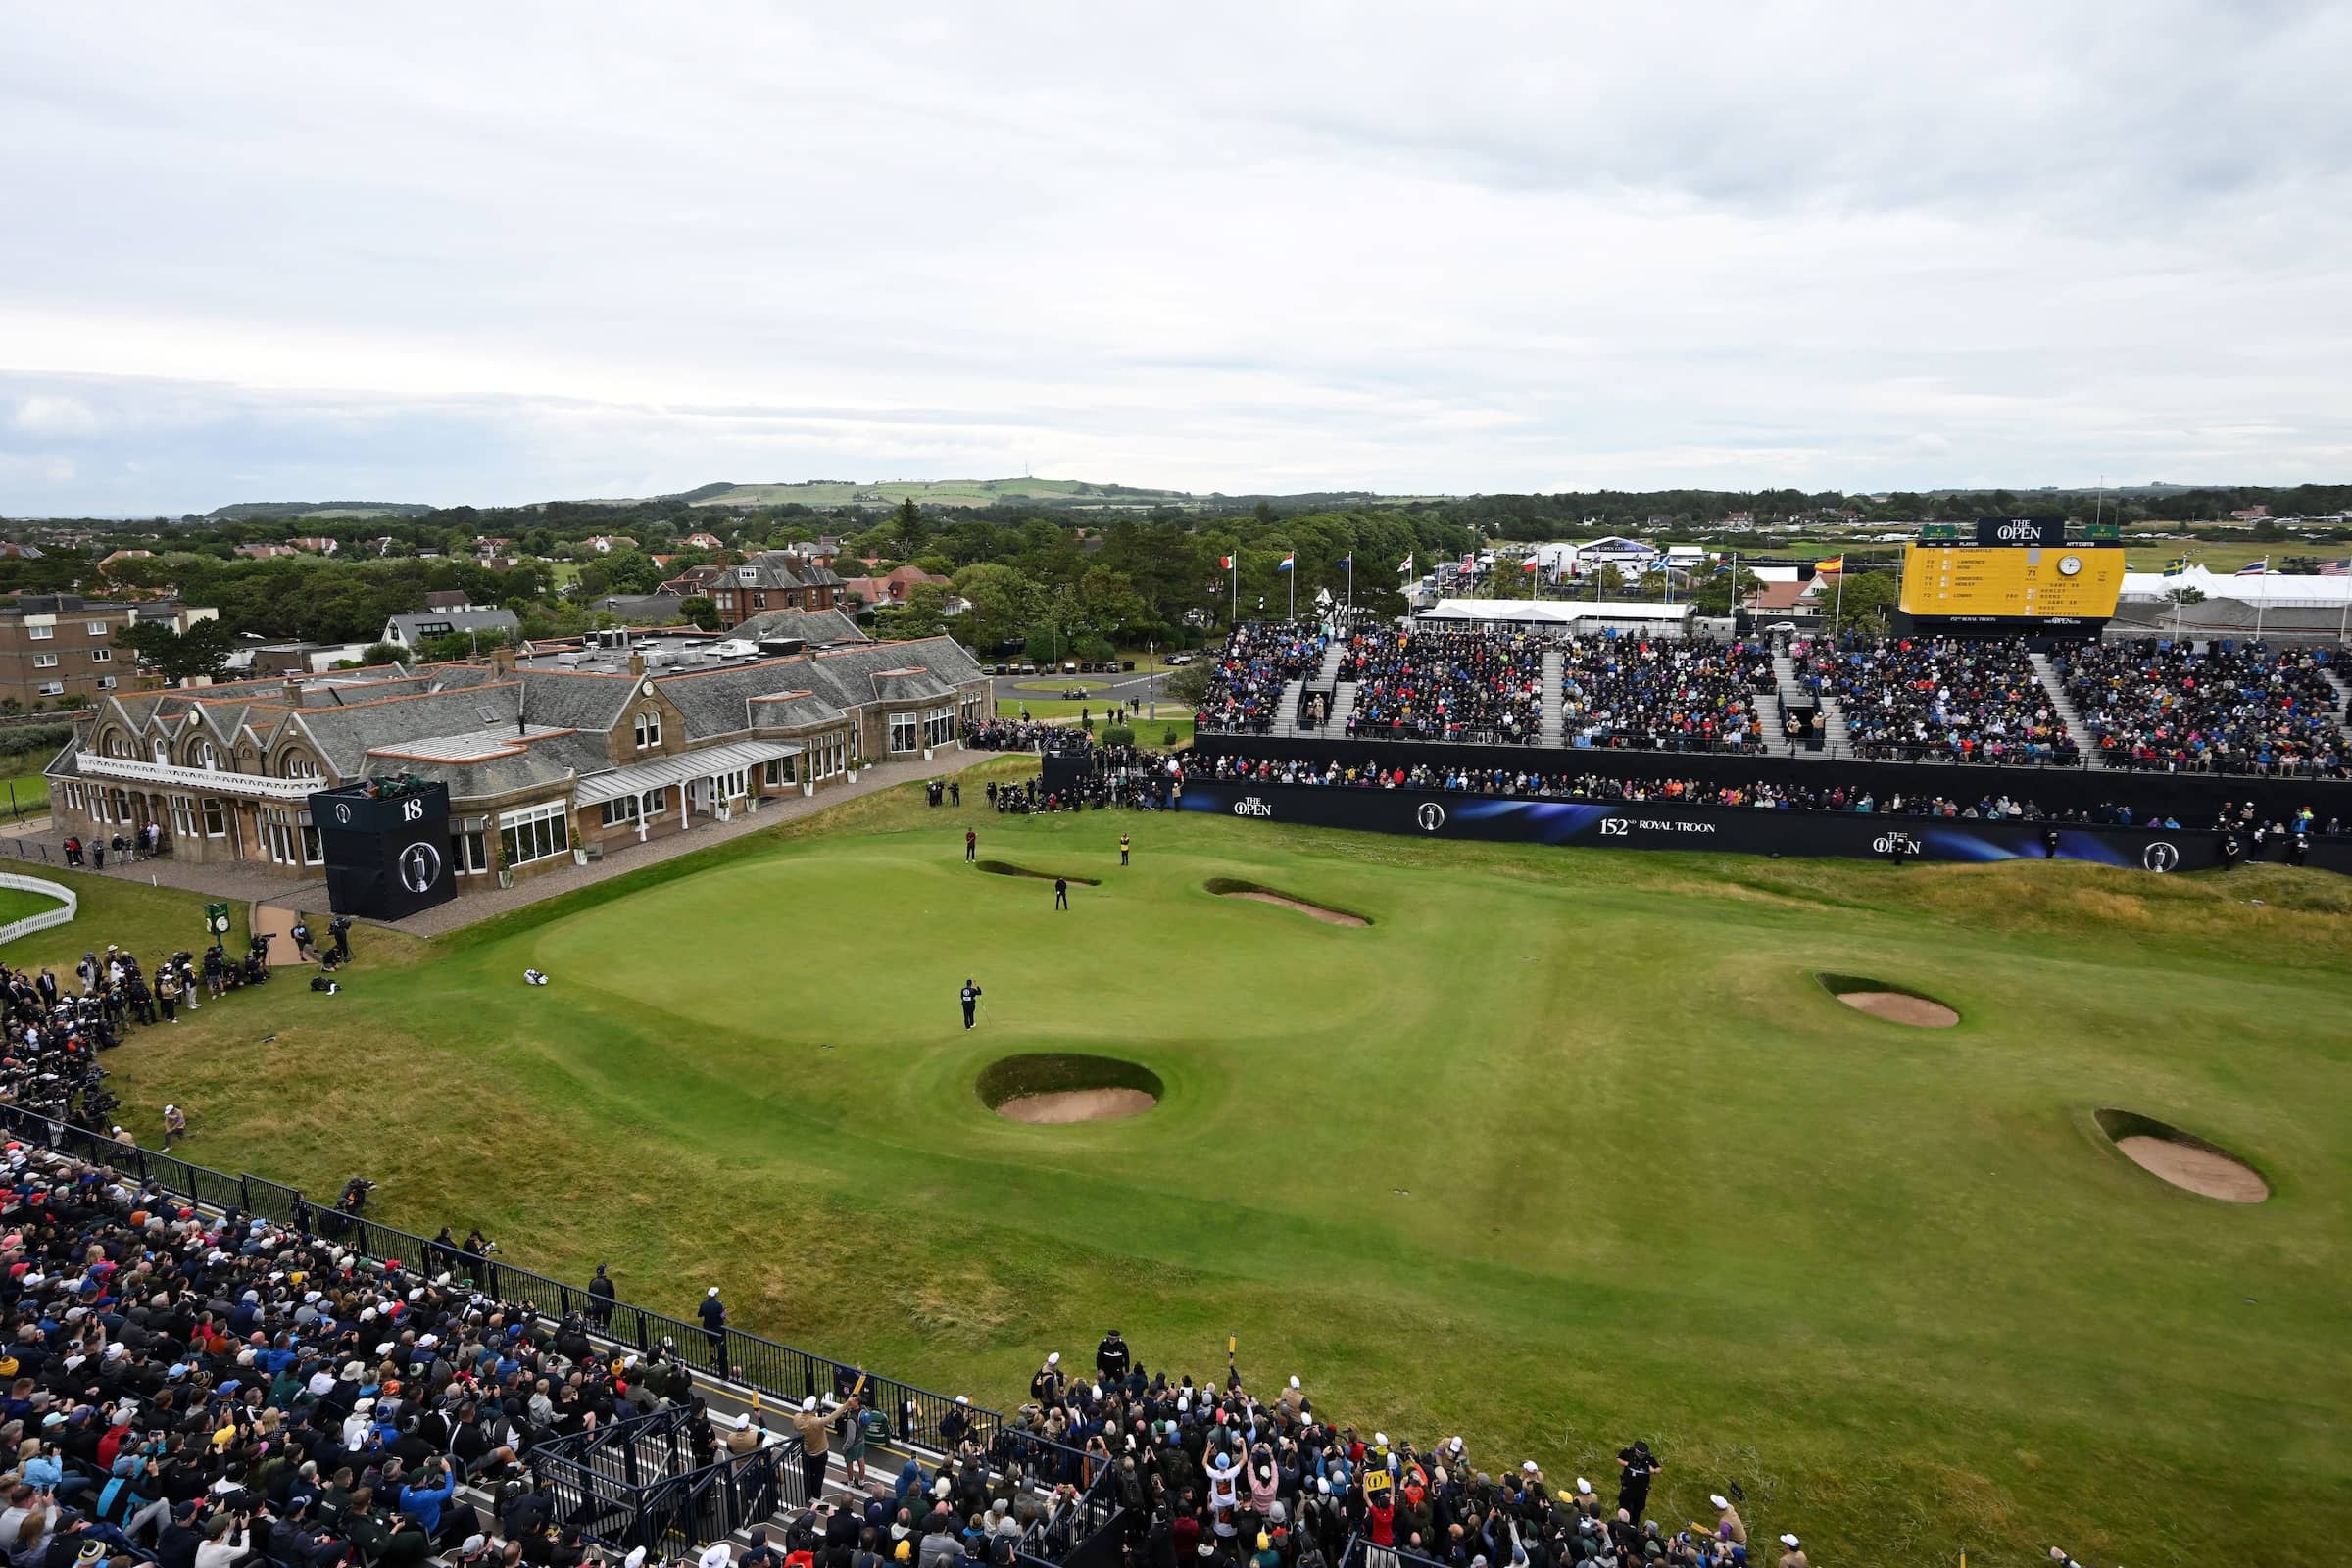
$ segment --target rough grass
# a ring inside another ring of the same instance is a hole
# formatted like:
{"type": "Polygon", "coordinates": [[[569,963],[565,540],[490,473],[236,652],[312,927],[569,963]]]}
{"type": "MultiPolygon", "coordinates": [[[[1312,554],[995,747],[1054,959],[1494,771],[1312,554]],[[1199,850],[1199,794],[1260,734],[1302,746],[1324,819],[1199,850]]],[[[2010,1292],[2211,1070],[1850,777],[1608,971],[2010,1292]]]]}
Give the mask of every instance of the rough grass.
{"type": "MultiPolygon", "coordinates": [[[[990,1404],[1016,1400],[1044,1349],[1078,1350],[1116,1321],[1149,1365],[1213,1376],[1234,1334],[1245,1377],[1269,1388],[1295,1372],[1335,1416],[1430,1441],[1460,1431],[1482,1461],[1599,1476],[1634,1435],[1665,1453],[1658,1516],[1703,1515],[1705,1493],[1739,1482],[1751,1531],[1799,1530],[1822,1561],[2028,1560],[2058,1540],[2085,1560],[2214,1561],[2262,1527],[2267,1562],[2325,1562],[2352,1518],[2352,1451],[2335,1392],[2352,1380],[2340,1283],[2352,1253],[2352,905],[2340,880],[2275,867],[2172,879],[2061,862],[1905,866],[1443,844],[1184,815],[995,816],[979,785],[1035,768],[1012,757],[975,769],[960,812],[896,790],[553,901],[423,949],[369,934],[343,998],[271,988],[112,1055],[136,1129],[169,1098],[193,1107],[196,1156],[328,1189],[365,1172],[397,1223],[483,1225],[515,1262],[577,1278],[609,1260],[627,1295],[677,1310],[723,1282],[741,1323],[990,1404]],[[1032,1130],[993,1116],[973,1085],[1003,1055],[1112,1052],[1162,1080],[1160,1110],[1134,1120],[1032,1130]],[[2259,1209],[2186,1202],[2103,1151],[2089,1109],[2119,1104],[2196,1129],[2280,1179],[2259,1209]],[[1821,972],[1901,975],[1968,1016],[1965,1046],[1904,1039],[1818,1000],[1821,972]],[[1379,922],[1365,931],[1267,919],[1200,891],[1212,876],[1307,889],[1379,922]],[[961,864],[963,828],[1020,863],[1099,870],[1081,912],[961,864]],[[989,992],[983,1027],[964,1033],[953,993],[970,972],[989,992]]],[[[195,923],[191,898],[100,882],[142,942],[195,923]]]]}

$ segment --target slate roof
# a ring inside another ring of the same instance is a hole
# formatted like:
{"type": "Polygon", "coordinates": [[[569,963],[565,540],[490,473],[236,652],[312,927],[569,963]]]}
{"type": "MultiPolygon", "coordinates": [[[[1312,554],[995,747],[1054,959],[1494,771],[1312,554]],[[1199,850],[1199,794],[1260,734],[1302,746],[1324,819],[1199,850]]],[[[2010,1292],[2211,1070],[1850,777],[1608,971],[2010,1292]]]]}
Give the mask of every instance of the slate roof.
{"type": "Polygon", "coordinates": [[[837,610],[816,611],[779,610],[754,615],[737,626],[730,635],[747,639],[799,638],[811,647],[868,643],[872,640],[848,615],[837,610]]]}

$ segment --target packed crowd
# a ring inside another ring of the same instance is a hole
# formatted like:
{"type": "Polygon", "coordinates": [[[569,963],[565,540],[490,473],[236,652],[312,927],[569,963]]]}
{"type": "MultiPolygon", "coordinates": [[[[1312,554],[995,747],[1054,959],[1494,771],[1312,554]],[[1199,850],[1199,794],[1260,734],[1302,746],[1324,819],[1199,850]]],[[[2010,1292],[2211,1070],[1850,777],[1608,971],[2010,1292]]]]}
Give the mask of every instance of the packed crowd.
{"type": "MultiPolygon", "coordinates": [[[[1285,784],[1318,787],[1430,790],[1487,796],[1617,803],[1639,802],[1780,809],[1916,815],[1977,820],[2020,820],[2169,828],[2188,826],[2166,812],[2136,810],[2129,804],[2105,803],[2093,808],[2044,811],[2034,800],[2003,792],[1969,800],[1957,795],[1879,792],[1838,784],[1817,787],[1761,781],[1727,783],[1664,775],[1628,777],[1418,763],[1412,766],[1321,760],[1256,760],[1227,757],[1187,759],[1186,776],[1204,782],[1285,784]]],[[[2309,833],[2340,834],[2352,825],[2332,816],[2323,826],[2306,808],[2292,816],[2309,833]]],[[[2279,817],[2275,831],[2288,833],[2287,818],[2279,817]]]]}
{"type": "Polygon", "coordinates": [[[2276,650],[2261,643],[2218,643],[2200,652],[2188,643],[2145,639],[2077,645],[2052,656],[2070,697],[2096,740],[2100,758],[2109,767],[2334,777],[2347,774],[2347,744],[2339,716],[2345,699],[2328,677],[2328,650],[2276,650]]]}
{"type": "Polygon", "coordinates": [[[1353,706],[1346,725],[1349,738],[1535,745],[1541,738],[1543,710],[1543,665],[1547,640],[1527,634],[1413,630],[1379,625],[1352,633],[1341,661],[1339,679],[1356,682],[1353,706]]]}
{"type": "Polygon", "coordinates": [[[1922,637],[1865,639],[1849,636],[1837,642],[1797,643],[1790,652],[1802,682],[1837,699],[1855,750],[1867,759],[2067,766],[2080,761],[2079,750],[2039,679],[2022,640],[1961,640],[1922,637]]]}
{"type": "Polygon", "coordinates": [[[1302,678],[1317,669],[1325,654],[1326,638],[1320,629],[1310,622],[1251,623],[1238,628],[1215,655],[1211,680],[1195,713],[1196,730],[1214,733],[1270,732],[1280,716],[1280,701],[1290,681],[1302,678]]]}
{"type": "MultiPolygon", "coordinates": [[[[1361,1539],[1373,1563],[1396,1563],[1404,1552],[1452,1568],[1497,1565],[1613,1568],[1651,1564],[1705,1568],[1749,1561],[1749,1532],[1730,1483],[1691,1486],[1689,1506],[1652,1518],[1652,1493],[1667,1465],[1645,1439],[1636,1439],[1615,1453],[1615,1470],[1600,1480],[1548,1476],[1536,1461],[1496,1462],[1478,1455],[1458,1436],[1426,1447],[1325,1418],[1295,1376],[1270,1398],[1251,1392],[1235,1366],[1213,1382],[1144,1367],[1114,1329],[1098,1347],[1093,1374],[1071,1374],[1051,1354],[1034,1377],[1013,1433],[1034,1432],[1086,1461],[1055,1478],[1076,1485],[1099,1467],[1123,1509],[1129,1562],[1143,1568],[1341,1568],[1350,1542],[1361,1539]],[[1690,1522],[1701,1495],[1712,1524],[1690,1522]]],[[[1797,1536],[1783,1533],[1780,1561],[1797,1568],[1805,1562],[1797,1536]]]]}
{"type": "Polygon", "coordinates": [[[1758,751],[1762,745],[1753,704],[1756,693],[1774,688],[1770,648],[1747,642],[1722,643],[1710,638],[1672,639],[1611,634],[1572,638],[1563,643],[1562,685],[1563,733],[1572,747],[1623,747],[1657,750],[1758,751]]]}
{"type": "Polygon", "coordinates": [[[1080,727],[1034,720],[990,719],[962,725],[961,738],[966,748],[990,751],[1029,751],[1048,753],[1084,751],[1092,745],[1091,737],[1080,727]]]}
{"type": "Polygon", "coordinates": [[[98,1053],[118,1047],[138,1027],[176,1024],[181,1010],[193,1011],[234,990],[263,983],[270,977],[267,944],[257,939],[240,959],[217,943],[200,955],[183,951],[158,956],[151,966],[115,945],[87,953],[62,977],[51,967],[16,969],[0,965],[0,1009],[5,1011],[5,1055],[0,1055],[0,1104],[14,1105],[103,1134],[114,1129],[115,1096],[103,1086],[108,1073],[98,1063],[98,1053]]]}

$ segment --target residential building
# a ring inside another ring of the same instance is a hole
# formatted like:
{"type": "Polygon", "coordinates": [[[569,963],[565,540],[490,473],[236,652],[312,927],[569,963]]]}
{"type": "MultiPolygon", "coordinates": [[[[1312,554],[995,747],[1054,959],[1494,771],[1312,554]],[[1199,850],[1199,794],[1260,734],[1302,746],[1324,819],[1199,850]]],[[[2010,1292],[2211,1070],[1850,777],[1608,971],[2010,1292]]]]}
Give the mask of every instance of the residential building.
{"type": "Polygon", "coordinates": [[[24,710],[83,706],[100,695],[133,687],[137,662],[131,651],[114,646],[117,633],[139,621],[166,621],[176,631],[218,615],[212,608],[194,608],[171,599],[115,602],[89,601],[72,594],[24,595],[0,611],[0,703],[12,702],[24,710]]]}
{"type": "Polygon", "coordinates": [[[599,535],[590,537],[583,541],[584,545],[599,555],[632,551],[638,547],[638,540],[628,536],[607,536],[599,535]]]}
{"type": "Polygon", "coordinates": [[[424,609],[430,612],[449,612],[466,611],[478,608],[471,604],[469,595],[463,589],[429,590],[423,595],[424,609]]]}
{"type": "Polygon", "coordinates": [[[0,540],[0,559],[32,560],[43,559],[45,553],[36,546],[13,541],[0,540]]]}
{"type": "Polygon", "coordinates": [[[58,832],[93,837],[148,822],[161,823],[177,860],[276,867],[290,882],[318,878],[321,848],[308,809],[312,792],[406,773],[446,783],[452,796],[449,853],[463,893],[733,818],[786,793],[813,794],[848,776],[862,760],[926,756],[960,743],[960,730],[989,712],[990,681],[968,653],[946,637],[816,651],[791,644],[696,633],[640,634],[614,630],[519,654],[503,648],[478,661],[225,683],[199,690],[106,693],[48,769],[58,832]]]}
{"type": "Polygon", "coordinates": [[[682,572],[660,583],[657,591],[663,594],[673,594],[681,598],[711,595],[716,587],[727,577],[730,568],[716,564],[704,564],[687,568],[682,572]]]}
{"type": "Polygon", "coordinates": [[[305,536],[289,540],[288,545],[296,551],[322,555],[333,555],[339,552],[339,542],[332,537],[320,536],[305,536]]]}
{"type": "Polygon", "coordinates": [[[842,580],[842,591],[868,607],[904,604],[911,587],[923,584],[938,586],[944,590],[950,586],[950,579],[909,564],[901,564],[884,575],[855,577],[842,580]]]}
{"type": "Polygon", "coordinates": [[[770,551],[755,555],[739,565],[728,568],[726,576],[709,591],[718,611],[722,626],[733,628],[764,612],[778,610],[823,611],[838,607],[843,582],[829,567],[792,552],[770,551]]]}
{"type": "Polygon", "coordinates": [[[484,610],[439,611],[390,616],[380,641],[408,650],[415,650],[430,639],[463,632],[492,638],[510,635],[518,630],[519,620],[514,611],[501,608],[484,610]]]}
{"type": "Polygon", "coordinates": [[[725,548],[723,541],[711,534],[699,531],[686,536],[682,543],[682,549],[690,551],[710,551],[721,550],[725,548]]]}
{"type": "Polygon", "coordinates": [[[283,544],[246,544],[237,546],[234,553],[240,557],[253,560],[265,560],[291,557],[301,553],[292,546],[283,544]]]}

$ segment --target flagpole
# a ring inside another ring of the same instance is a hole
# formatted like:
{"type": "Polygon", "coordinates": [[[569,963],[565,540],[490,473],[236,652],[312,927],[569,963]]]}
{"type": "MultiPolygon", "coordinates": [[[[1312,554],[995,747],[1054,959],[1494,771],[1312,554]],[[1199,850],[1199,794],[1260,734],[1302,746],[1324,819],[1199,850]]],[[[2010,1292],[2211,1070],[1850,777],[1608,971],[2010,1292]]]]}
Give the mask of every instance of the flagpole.
{"type": "Polygon", "coordinates": [[[1834,608],[1833,642],[1834,646],[1841,629],[1842,581],[1845,574],[1842,568],[1842,560],[1840,560],[1840,567],[1837,574],[1838,580],[1836,587],[1836,602],[1834,608]]]}
{"type": "Polygon", "coordinates": [[[1350,626],[1352,621],[1352,552],[1351,548],[1347,558],[1347,607],[1350,626]]]}
{"type": "Polygon", "coordinates": [[[1230,557],[1232,581],[1232,604],[1231,620],[1233,628],[1237,630],[1239,626],[1238,610],[1238,572],[1239,551],[1238,544],[1235,553],[1230,557]]]}
{"type": "Polygon", "coordinates": [[[1289,587],[1289,620],[1296,622],[1296,584],[1298,575],[1294,552],[1289,559],[1290,570],[1286,573],[1290,580],[1289,587]]]}

